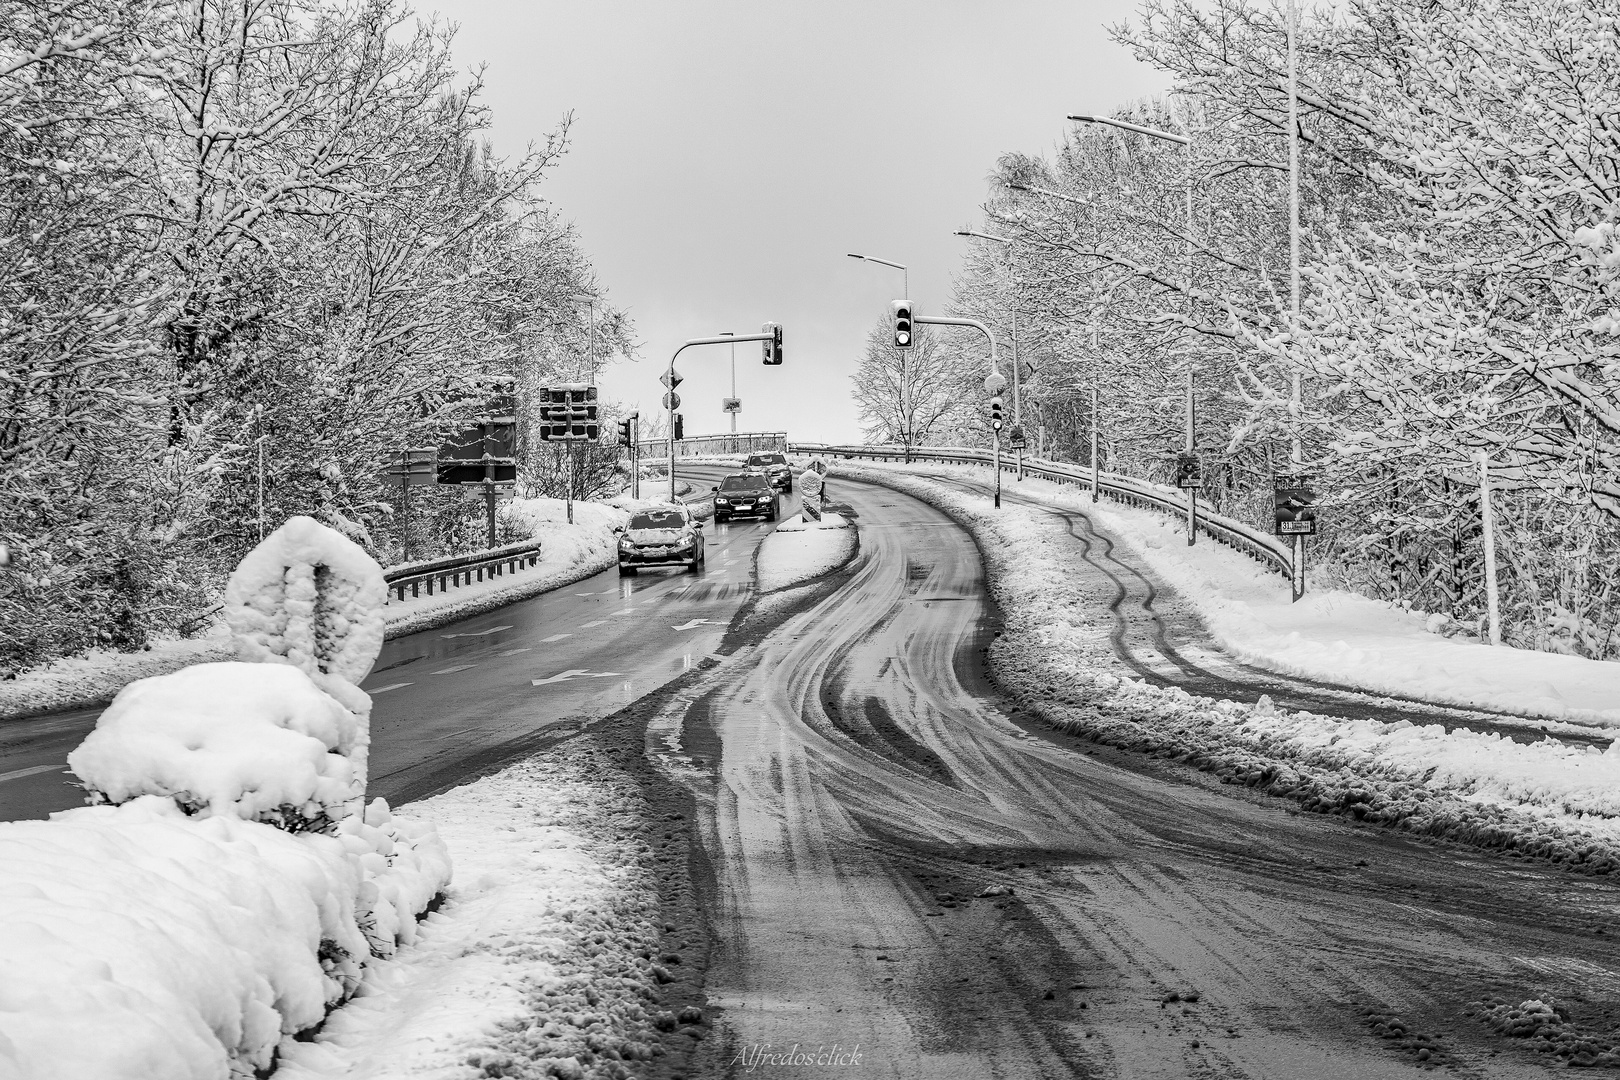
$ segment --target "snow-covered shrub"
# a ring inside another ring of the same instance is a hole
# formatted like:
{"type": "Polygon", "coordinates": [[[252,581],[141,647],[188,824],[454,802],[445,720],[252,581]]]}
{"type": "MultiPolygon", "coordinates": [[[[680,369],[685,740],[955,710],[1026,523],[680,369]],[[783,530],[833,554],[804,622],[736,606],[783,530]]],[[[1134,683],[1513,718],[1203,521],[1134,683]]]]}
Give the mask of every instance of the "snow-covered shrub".
{"type": "Polygon", "coordinates": [[[312,1026],[358,986],[368,947],[353,900],[361,888],[361,869],[336,838],[293,834],[226,816],[191,819],[169,800],[147,796],[118,807],[92,807],[60,813],[50,822],[16,822],[0,827],[0,1004],[0,1075],[58,1080],[217,1080],[265,1069],[284,1034],[312,1026]]]}
{"type": "Polygon", "coordinates": [[[387,588],[379,565],[356,544],[308,516],[293,516],[243,559],[227,584],[223,614],[237,640],[243,660],[289,664],[305,671],[324,689],[357,713],[369,713],[369,700],[356,689],[373,665],[384,638],[387,588]]]}
{"type": "Polygon", "coordinates": [[[363,720],[314,684],[302,670],[284,665],[227,662],[196,665],[171,674],[139,680],[124,688],[98,720],[95,730],[69,755],[68,764],[98,802],[123,803],[146,794],[169,797],[188,813],[204,817],[227,815],[297,830],[318,830],[349,815],[364,794],[364,784],[349,756],[364,737],[363,720]]]}
{"type": "Polygon", "coordinates": [[[303,517],[289,521],[242,562],[228,588],[227,616],[245,661],[209,663],[133,683],[120,693],[68,761],[100,804],[56,815],[51,822],[0,823],[0,1075],[75,1080],[217,1080],[267,1071],[283,1038],[313,1026],[358,987],[365,963],[415,939],[417,918],[451,881],[448,852],[431,825],[394,818],[381,798],[363,806],[370,699],[356,686],[373,664],[382,639],[383,579],[374,561],[331,529],[303,517]]]}

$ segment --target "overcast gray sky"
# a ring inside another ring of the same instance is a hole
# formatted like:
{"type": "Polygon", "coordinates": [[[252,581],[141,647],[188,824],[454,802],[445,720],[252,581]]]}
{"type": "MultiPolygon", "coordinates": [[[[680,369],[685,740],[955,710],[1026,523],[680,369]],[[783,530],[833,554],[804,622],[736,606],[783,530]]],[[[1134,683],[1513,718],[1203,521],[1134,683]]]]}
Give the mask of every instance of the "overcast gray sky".
{"type": "MultiPolygon", "coordinates": [[[[795,439],[859,442],[861,431],[849,381],[871,324],[903,290],[900,271],[845,258],[852,250],[910,265],[910,293],[923,313],[941,314],[965,243],[951,231],[977,221],[994,159],[1007,149],[1045,154],[1061,139],[1068,112],[1104,112],[1168,88],[1168,81],[1109,40],[1105,27],[1134,15],[1136,1],[819,0],[797,4],[732,0],[418,0],[422,14],[436,10],[460,26],[454,51],[460,67],[485,62],[497,151],[510,155],[574,111],[573,147],[542,190],[574,224],[613,301],[631,311],[642,344],[639,363],[616,362],[601,378],[605,396],[650,410],[659,408],[658,376],[681,340],[725,331],[756,332],[766,319],[785,324],[785,366],[762,367],[757,344],[736,347],[740,431],[787,430],[795,439]]],[[[678,362],[687,434],[728,431],[720,400],[729,393],[729,349],[688,349],[678,362]]]]}

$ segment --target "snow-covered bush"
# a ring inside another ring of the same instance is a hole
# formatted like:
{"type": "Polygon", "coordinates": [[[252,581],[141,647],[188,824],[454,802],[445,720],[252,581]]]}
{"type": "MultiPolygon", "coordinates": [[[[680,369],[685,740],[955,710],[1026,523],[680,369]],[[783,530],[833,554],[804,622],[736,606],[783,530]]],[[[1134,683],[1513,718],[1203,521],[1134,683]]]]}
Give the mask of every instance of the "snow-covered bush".
{"type": "Polygon", "coordinates": [[[123,689],[98,720],[95,730],[69,756],[68,765],[87,787],[94,801],[119,804],[147,794],[172,798],[184,811],[204,817],[226,815],[296,830],[317,830],[348,815],[364,794],[364,783],[348,755],[363,738],[363,719],[316,686],[302,670],[281,665],[226,662],[199,664],[168,675],[139,680],[123,689]]]}
{"type": "Polygon", "coordinates": [[[381,647],[381,570],[350,541],[309,518],[294,518],[260,545],[230,578],[226,614],[246,661],[203,664],[126,686],[68,761],[99,805],[55,815],[52,821],[0,824],[0,1063],[0,1076],[150,1080],[243,1077],[267,1070],[282,1039],[320,1022],[328,1008],[355,992],[368,958],[388,956],[415,937],[417,918],[450,881],[449,853],[431,825],[394,818],[381,798],[363,805],[370,699],[358,688],[381,647]]]}

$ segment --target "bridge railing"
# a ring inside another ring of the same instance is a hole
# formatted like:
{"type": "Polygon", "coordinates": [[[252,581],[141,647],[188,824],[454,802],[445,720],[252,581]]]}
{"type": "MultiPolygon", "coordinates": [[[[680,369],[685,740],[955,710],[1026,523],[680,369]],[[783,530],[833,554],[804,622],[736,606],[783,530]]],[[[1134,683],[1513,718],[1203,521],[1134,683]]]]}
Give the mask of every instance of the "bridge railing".
{"type": "MultiPolygon", "coordinates": [[[[1291,570],[1291,551],[1279,539],[1244,522],[1221,515],[1199,504],[1197,526],[1208,535],[1288,577],[1291,570]]],[[[1097,477],[1098,494],[1118,502],[1159,510],[1185,519],[1187,511],[1186,497],[1180,490],[1102,470],[1097,477]]],[[[842,457],[847,459],[906,460],[908,454],[904,447],[875,445],[838,445],[794,442],[788,445],[788,452],[842,457]]],[[[1023,465],[1025,472],[1057,483],[1078,486],[1090,491],[1093,475],[1089,467],[1025,457],[1023,465]]],[[[909,460],[992,466],[994,457],[990,451],[965,447],[911,447],[909,460]]],[[[1015,472],[1015,464],[1003,456],[1002,471],[1015,472]]]]}
{"type": "MultiPolygon", "coordinates": [[[[738,455],[762,451],[785,452],[788,444],[786,432],[766,432],[740,433],[694,436],[676,441],[676,458],[738,455]]],[[[668,439],[641,440],[638,446],[639,457],[663,459],[668,456],[668,439]]]]}

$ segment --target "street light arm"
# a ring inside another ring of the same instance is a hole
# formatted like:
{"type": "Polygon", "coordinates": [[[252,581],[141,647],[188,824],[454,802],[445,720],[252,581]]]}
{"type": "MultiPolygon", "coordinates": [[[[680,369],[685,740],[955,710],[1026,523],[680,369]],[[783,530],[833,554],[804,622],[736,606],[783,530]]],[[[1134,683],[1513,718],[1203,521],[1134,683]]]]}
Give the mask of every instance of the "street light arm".
{"type": "Polygon", "coordinates": [[[1014,244],[1013,240],[984,233],[971,230],[956,230],[953,235],[979,238],[1003,244],[1014,244]]]}
{"type": "Polygon", "coordinates": [[[972,328],[979,330],[989,342],[991,353],[990,358],[992,374],[1000,375],[996,342],[991,332],[985,324],[977,320],[962,318],[928,316],[913,314],[913,323],[972,328]]]}
{"type": "Polygon", "coordinates": [[[1188,137],[1107,117],[1079,114],[1066,117],[1072,121],[1102,124],[1187,146],[1191,141],[1188,137]]]}
{"type": "Polygon", "coordinates": [[[879,258],[861,254],[852,253],[848,253],[848,257],[878,263],[905,271],[908,268],[903,264],[879,258]]]}

